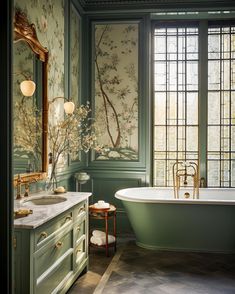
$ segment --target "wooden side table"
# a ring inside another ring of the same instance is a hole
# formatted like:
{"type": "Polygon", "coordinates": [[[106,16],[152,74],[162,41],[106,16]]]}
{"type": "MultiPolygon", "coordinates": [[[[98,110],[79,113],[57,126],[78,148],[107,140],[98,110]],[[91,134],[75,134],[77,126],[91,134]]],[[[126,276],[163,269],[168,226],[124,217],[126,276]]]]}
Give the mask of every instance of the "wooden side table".
{"type": "Polygon", "coordinates": [[[97,209],[94,205],[90,205],[89,208],[89,217],[95,219],[104,219],[105,221],[105,227],[106,243],[103,245],[96,245],[92,243],[89,241],[90,246],[98,247],[102,247],[106,249],[106,256],[109,256],[109,247],[114,247],[115,253],[116,251],[116,208],[114,205],[110,205],[110,207],[105,209],[97,209]],[[112,218],[113,220],[113,236],[115,237],[115,241],[111,243],[108,243],[108,237],[109,227],[108,220],[112,218]]]}

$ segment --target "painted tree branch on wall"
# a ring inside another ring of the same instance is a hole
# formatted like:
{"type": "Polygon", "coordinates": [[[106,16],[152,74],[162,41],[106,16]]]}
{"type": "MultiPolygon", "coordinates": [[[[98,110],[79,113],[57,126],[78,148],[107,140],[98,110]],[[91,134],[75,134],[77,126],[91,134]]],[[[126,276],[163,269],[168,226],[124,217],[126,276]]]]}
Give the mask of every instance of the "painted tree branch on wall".
{"type": "Polygon", "coordinates": [[[136,154],[138,147],[138,131],[138,81],[137,77],[138,57],[138,24],[108,24],[106,25],[96,25],[95,30],[95,54],[94,58],[95,68],[95,79],[96,85],[95,89],[96,101],[96,116],[101,123],[103,121],[103,129],[107,131],[103,138],[104,145],[112,150],[118,150],[120,155],[123,159],[133,159],[125,155],[121,156],[123,148],[129,148],[136,154]],[[133,136],[135,143],[130,142],[133,136]]]}
{"type": "MultiPolygon", "coordinates": [[[[117,112],[112,102],[109,98],[107,93],[105,90],[105,85],[106,85],[108,81],[104,79],[103,80],[102,71],[104,74],[104,68],[99,69],[101,68],[98,62],[98,56],[102,56],[103,52],[101,49],[100,45],[106,32],[108,28],[107,24],[104,28],[97,45],[96,47],[95,62],[97,72],[97,76],[101,93],[102,94],[105,111],[105,116],[107,131],[111,140],[113,147],[118,147],[120,143],[120,138],[121,134],[119,120],[117,112]],[[116,124],[117,130],[117,135],[115,139],[113,137],[110,127],[108,111],[108,106],[110,106],[113,112],[116,124]]],[[[113,65],[109,66],[110,71],[111,69],[117,71],[116,64],[116,63],[113,56],[112,59],[112,64],[113,65]]],[[[117,78],[113,80],[113,84],[117,84],[121,82],[117,78]]],[[[108,69],[107,64],[106,67],[106,72],[108,69]]]]}

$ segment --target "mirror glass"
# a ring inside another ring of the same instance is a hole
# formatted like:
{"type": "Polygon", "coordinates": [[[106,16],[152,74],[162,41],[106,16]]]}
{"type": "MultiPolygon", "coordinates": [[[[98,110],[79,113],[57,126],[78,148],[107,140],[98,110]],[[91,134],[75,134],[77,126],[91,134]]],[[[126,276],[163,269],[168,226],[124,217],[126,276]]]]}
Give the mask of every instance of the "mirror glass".
{"type": "Polygon", "coordinates": [[[47,145],[48,131],[48,52],[47,48],[42,46],[37,37],[36,26],[28,21],[26,14],[19,10],[16,10],[14,20],[14,35],[13,58],[13,118],[14,122],[13,139],[13,148],[14,152],[13,163],[15,177],[14,178],[14,185],[16,185],[18,175],[20,174],[22,182],[29,182],[46,178],[48,163],[48,149],[47,145]]]}
{"type": "Polygon", "coordinates": [[[37,60],[35,55],[27,43],[26,41],[21,40],[15,43],[14,42],[13,52],[14,56],[13,71],[13,110],[14,132],[13,138],[14,148],[13,147],[14,155],[14,174],[32,172],[37,172],[42,170],[42,94],[39,87],[42,83],[41,62],[37,60]],[[24,96],[20,88],[20,83],[26,80],[34,81],[36,85],[36,90],[32,96],[24,96]]]}
{"type": "MultiPolygon", "coordinates": [[[[70,9],[69,32],[70,37],[69,48],[69,59],[70,57],[69,63],[70,67],[69,68],[69,92],[70,100],[74,102],[75,104],[76,105],[81,104],[81,96],[80,67],[80,56],[81,52],[80,47],[80,16],[76,8],[71,1],[70,5],[70,9]]],[[[71,162],[76,162],[80,160],[80,156],[78,155],[73,155],[71,159],[71,162]]]]}

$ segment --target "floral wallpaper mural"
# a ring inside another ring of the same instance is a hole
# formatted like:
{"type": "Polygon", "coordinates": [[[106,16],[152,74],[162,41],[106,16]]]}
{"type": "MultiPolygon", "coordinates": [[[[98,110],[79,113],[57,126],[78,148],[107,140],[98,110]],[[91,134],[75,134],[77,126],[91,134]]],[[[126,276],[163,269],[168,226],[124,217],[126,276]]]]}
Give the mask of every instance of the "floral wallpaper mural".
{"type": "Polygon", "coordinates": [[[80,33],[79,35],[80,21],[79,16],[72,4],[71,3],[70,24],[70,97],[73,101],[73,102],[77,103],[79,98],[80,80],[79,66],[80,64],[79,52],[80,44],[80,33]]]}
{"type": "Polygon", "coordinates": [[[99,143],[103,146],[101,154],[97,154],[96,160],[138,160],[138,23],[121,23],[117,24],[95,24],[95,50],[94,54],[95,92],[95,116],[98,127],[101,132],[99,135],[99,143]]]}
{"type": "MultiPolygon", "coordinates": [[[[38,38],[41,44],[48,49],[49,53],[48,76],[48,97],[49,101],[58,96],[65,96],[64,81],[64,0],[15,0],[15,8],[25,13],[29,22],[35,24],[38,38]]],[[[49,124],[53,124],[64,115],[63,108],[63,100],[59,99],[56,103],[51,104],[49,110],[49,124]]],[[[13,85],[14,99],[14,110],[18,109],[17,103],[22,99],[22,94],[19,90],[19,84],[21,80],[17,76],[17,81],[14,76],[16,81],[13,85]]],[[[17,71],[17,60],[23,58],[26,65],[28,57],[24,59],[23,51],[19,48],[17,52],[14,48],[13,65],[14,71],[17,71]]],[[[15,124],[14,133],[17,132],[17,128],[21,128],[20,127],[16,120],[15,124]]],[[[67,159],[67,157],[61,159],[61,167],[67,159]]],[[[15,155],[14,161],[14,165],[19,158],[15,155]]],[[[23,62],[20,62],[21,70],[27,65],[22,66],[23,62]]],[[[27,154],[32,151],[25,149],[27,154]]]]}
{"type": "Polygon", "coordinates": [[[42,45],[48,49],[49,53],[48,83],[49,99],[51,99],[56,96],[64,96],[64,0],[15,0],[15,7],[20,9],[27,15],[29,22],[35,24],[38,37],[42,45]]]}
{"type": "Polygon", "coordinates": [[[13,73],[13,78],[14,110],[13,114],[14,132],[14,158],[15,162],[14,167],[14,173],[25,172],[30,165],[33,170],[41,170],[41,164],[42,160],[41,153],[42,148],[41,147],[42,142],[41,131],[41,126],[42,122],[40,113],[40,101],[37,102],[36,95],[25,97],[20,90],[20,83],[24,80],[34,80],[34,55],[26,42],[21,41],[14,44],[13,51],[14,56],[13,73]]]}

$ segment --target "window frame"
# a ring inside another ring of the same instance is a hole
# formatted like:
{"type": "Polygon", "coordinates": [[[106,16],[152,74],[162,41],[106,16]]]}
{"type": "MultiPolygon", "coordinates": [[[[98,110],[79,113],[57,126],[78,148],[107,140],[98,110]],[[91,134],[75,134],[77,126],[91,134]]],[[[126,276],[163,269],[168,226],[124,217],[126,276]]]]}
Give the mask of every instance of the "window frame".
{"type": "MultiPolygon", "coordinates": [[[[166,13],[162,16],[157,16],[158,20],[152,21],[152,28],[151,37],[152,45],[151,58],[152,70],[151,68],[152,77],[154,77],[154,33],[156,27],[169,25],[175,27],[181,24],[198,24],[198,47],[199,51],[198,72],[198,158],[199,174],[200,178],[204,178],[207,187],[207,174],[208,152],[207,154],[208,136],[207,132],[208,126],[208,27],[212,24],[235,24],[235,14],[234,12],[223,14],[224,12],[216,14],[210,15],[204,12],[203,14],[198,14],[197,18],[191,20],[183,19],[181,15],[174,16],[174,20],[170,20],[172,15],[166,13]]],[[[154,97],[155,92],[154,87],[154,78],[152,80],[152,106],[152,138],[152,155],[151,159],[152,169],[152,185],[153,183],[155,158],[154,157],[154,131],[155,127],[154,122],[154,112],[155,108],[154,97]]],[[[221,178],[220,181],[219,179],[221,188],[221,178]]],[[[229,187],[232,187],[231,182],[229,187]]]]}

